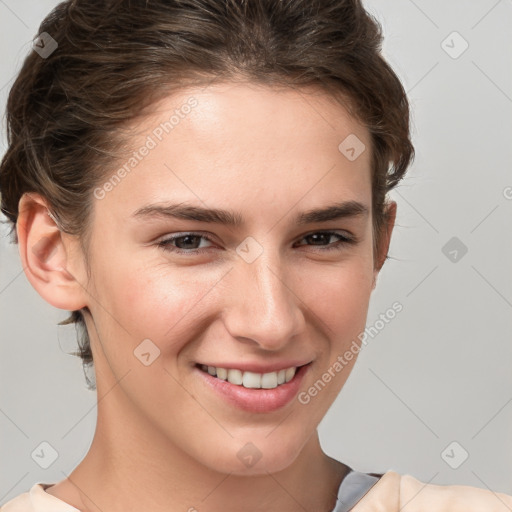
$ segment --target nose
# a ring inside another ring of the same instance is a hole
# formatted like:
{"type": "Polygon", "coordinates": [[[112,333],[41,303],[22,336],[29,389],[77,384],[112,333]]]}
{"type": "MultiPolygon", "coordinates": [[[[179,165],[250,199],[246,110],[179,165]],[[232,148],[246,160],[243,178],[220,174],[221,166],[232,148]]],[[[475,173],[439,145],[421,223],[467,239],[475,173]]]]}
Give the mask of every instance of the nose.
{"type": "Polygon", "coordinates": [[[231,335],[238,340],[256,344],[259,348],[270,351],[278,351],[284,348],[293,338],[304,330],[305,320],[303,313],[304,302],[297,293],[298,280],[292,276],[298,276],[298,269],[285,268],[278,256],[272,257],[267,249],[253,263],[248,263],[241,259],[237,263],[230,276],[230,284],[226,292],[229,296],[224,313],[225,326],[231,335]]]}

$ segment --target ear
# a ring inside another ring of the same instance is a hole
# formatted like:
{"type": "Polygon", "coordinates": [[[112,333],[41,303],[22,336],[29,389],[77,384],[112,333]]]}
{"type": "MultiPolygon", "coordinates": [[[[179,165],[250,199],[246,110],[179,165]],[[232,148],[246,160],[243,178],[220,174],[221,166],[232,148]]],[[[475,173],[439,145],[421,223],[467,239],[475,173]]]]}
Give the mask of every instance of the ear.
{"type": "Polygon", "coordinates": [[[380,241],[380,245],[377,249],[377,265],[374,270],[373,287],[371,288],[375,290],[377,277],[386,260],[390,244],[392,232],[395,224],[397,207],[397,203],[394,201],[389,201],[387,204],[387,213],[386,222],[382,229],[380,241]]]}
{"type": "Polygon", "coordinates": [[[84,266],[80,263],[81,255],[77,250],[77,243],[59,229],[54,219],[50,216],[46,201],[40,195],[33,193],[25,193],[19,201],[19,213],[16,226],[20,256],[25,274],[31,284],[41,297],[56,308],[72,311],[79,310],[87,306],[84,276],[84,266]]]}

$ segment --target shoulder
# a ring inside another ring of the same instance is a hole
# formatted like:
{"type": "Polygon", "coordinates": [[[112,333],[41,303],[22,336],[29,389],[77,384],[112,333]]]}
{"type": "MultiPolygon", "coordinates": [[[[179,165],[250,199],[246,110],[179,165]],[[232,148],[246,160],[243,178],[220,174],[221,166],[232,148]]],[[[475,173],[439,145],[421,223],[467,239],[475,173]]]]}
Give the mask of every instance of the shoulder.
{"type": "Polygon", "coordinates": [[[33,512],[34,510],[33,505],[32,507],[29,491],[19,495],[9,501],[0,507],[0,512],[33,512]]]}
{"type": "Polygon", "coordinates": [[[43,512],[47,511],[58,512],[80,512],[80,511],[56,497],[46,493],[44,489],[52,484],[40,483],[36,483],[26,492],[15,497],[0,507],[0,512],[43,512]]]}
{"type": "Polygon", "coordinates": [[[484,510],[488,512],[510,512],[512,508],[512,496],[505,494],[475,487],[460,485],[437,485],[422,482],[410,475],[401,475],[394,471],[385,472],[353,510],[353,512],[367,512],[371,511],[386,512],[429,512],[433,511],[440,512],[479,512],[484,510]]]}
{"type": "Polygon", "coordinates": [[[487,512],[510,512],[512,508],[512,496],[482,488],[460,485],[443,485],[425,484],[410,475],[402,475],[401,479],[400,492],[400,502],[404,512],[426,510],[426,506],[436,510],[444,510],[452,512],[469,512],[485,510],[487,512]]]}

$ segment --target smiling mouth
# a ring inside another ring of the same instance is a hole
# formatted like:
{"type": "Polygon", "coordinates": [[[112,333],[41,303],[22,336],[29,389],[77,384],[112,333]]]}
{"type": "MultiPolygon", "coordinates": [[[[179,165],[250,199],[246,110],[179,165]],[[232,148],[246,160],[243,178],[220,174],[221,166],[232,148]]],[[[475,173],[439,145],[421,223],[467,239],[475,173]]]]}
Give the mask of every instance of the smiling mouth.
{"type": "Polygon", "coordinates": [[[238,386],[253,389],[274,389],[290,382],[295,377],[297,370],[303,366],[291,367],[277,371],[265,373],[260,373],[229,368],[223,368],[211,366],[207,366],[203,364],[197,364],[196,367],[212,376],[238,386]]]}

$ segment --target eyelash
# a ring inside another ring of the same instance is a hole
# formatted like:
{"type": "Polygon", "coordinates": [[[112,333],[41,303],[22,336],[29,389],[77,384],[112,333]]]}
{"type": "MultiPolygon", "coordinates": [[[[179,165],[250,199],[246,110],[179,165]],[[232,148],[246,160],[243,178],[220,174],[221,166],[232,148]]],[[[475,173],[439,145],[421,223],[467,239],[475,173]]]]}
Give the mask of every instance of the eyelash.
{"type": "MultiPolygon", "coordinates": [[[[184,232],[167,238],[157,243],[157,246],[165,250],[179,254],[198,254],[203,253],[210,248],[196,249],[182,249],[172,246],[171,243],[178,239],[192,236],[195,237],[203,238],[213,243],[215,242],[208,236],[202,233],[190,232],[184,232]]],[[[358,240],[354,237],[348,237],[337,232],[333,231],[317,231],[308,234],[302,237],[301,241],[304,239],[317,234],[336,236],[341,239],[337,242],[329,244],[324,248],[318,250],[322,252],[337,250],[341,250],[345,245],[354,245],[358,243],[358,240]]]]}

